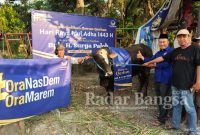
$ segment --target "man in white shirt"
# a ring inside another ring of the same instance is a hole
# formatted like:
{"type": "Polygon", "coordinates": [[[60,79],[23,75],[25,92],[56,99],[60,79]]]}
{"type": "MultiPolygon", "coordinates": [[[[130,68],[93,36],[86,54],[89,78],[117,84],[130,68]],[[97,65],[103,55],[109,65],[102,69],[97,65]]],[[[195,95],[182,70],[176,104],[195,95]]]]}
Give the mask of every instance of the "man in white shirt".
{"type": "Polygon", "coordinates": [[[75,58],[77,57],[67,56],[65,56],[65,48],[63,44],[58,44],[60,45],[56,45],[55,53],[57,56],[55,57],[59,58],[63,58],[69,60],[73,61],[72,62],[72,64],[80,64],[84,62],[84,60],[88,59],[90,57],[87,57],[87,56],[83,58],[79,57],[75,58]]]}

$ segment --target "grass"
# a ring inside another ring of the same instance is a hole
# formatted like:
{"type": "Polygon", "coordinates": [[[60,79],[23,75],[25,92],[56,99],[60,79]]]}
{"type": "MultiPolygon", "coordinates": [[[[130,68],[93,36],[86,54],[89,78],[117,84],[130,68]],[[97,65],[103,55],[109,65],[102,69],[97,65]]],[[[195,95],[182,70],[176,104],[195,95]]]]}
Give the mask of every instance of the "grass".
{"type": "Polygon", "coordinates": [[[75,109],[73,113],[75,113],[79,116],[74,119],[70,120],[67,120],[59,121],[63,124],[60,126],[67,124],[72,123],[70,124],[75,124],[80,131],[82,130],[80,129],[87,129],[90,134],[98,135],[105,134],[115,134],[115,132],[121,134],[143,135],[162,135],[167,134],[164,132],[159,128],[150,127],[146,125],[142,125],[139,123],[139,119],[137,117],[130,115],[124,116],[124,114],[115,112],[111,112],[108,110],[89,110],[86,108],[87,109],[76,110],[75,109]]]}
{"type": "MultiPolygon", "coordinates": [[[[80,135],[84,134],[91,135],[111,135],[109,134],[116,135],[170,135],[173,133],[178,135],[178,132],[170,131],[163,130],[162,128],[158,127],[151,126],[151,121],[146,116],[153,115],[145,110],[131,110],[123,112],[116,110],[109,109],[109,107],[105,109],[101,108],[85,106],[85,96],[84,92],[87,91],[94,92],[95,94],[99,94],[99,87],[91,87],[94,85],[96,86],[97,79],[92,78],[91,80],[87,80],[77,81],[73,80],[71,94],[71,106],[72,110],[68,112],[66,108],[60,108],[60,115],[56,114],[48,113],[38,116],[26,120],[26,127],[29,128],[32,134],[31,135],[46,135],[44,130],[46,130],[47,134],[54,128],[56,134],[68,135],[75,134],[80,135]],[[40,133],[35,131],[36,127],[40,127],[40,123],[47,124],[48,129],[40,129],[40,133]],[[87,89],[89,85],[91,88],[87,89]]],[[[184,134],[179,132],[180,135],[184,134]]]]}

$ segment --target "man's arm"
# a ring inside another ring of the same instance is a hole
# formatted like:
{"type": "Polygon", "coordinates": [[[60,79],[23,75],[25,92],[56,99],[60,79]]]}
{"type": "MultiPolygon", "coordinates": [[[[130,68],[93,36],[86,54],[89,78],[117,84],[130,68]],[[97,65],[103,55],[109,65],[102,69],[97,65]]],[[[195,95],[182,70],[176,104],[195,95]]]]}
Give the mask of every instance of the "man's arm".
{"type": "Polygon", "coordinates": [[[64,57],[68,60],[71,60],[72,64],[79,64],[83,62],[83,59],[81,58],[74,57],[70,56],[66,56],[64,57]]]}
{"type": "Polygon", "coordinates": [[[195,55],[195,64],[197,65],[196,72],[196,82],[192,87],[193,90],[196,91],[200,91],[200,48],[199,48],[195,46],[196,47],[195,52],[196,50],[195,55]]]}
{"type": "Polygon", "coordinates": [[[200,84],[200,66],[197,66],[197,82],[199,82],[200,84]]]}
{"type": "Polygon", "coordinates": [[[200,66],[197,66],[197,75],[196,82],[192,87],[193,90],[196,91],[200,91],[200,66]]]}
{"type": "Polygon", "coordinates": [[[143,56],[140,51],[138,51],[137,56],[138,59],[142,59],[144,62],[148,62],[154,59],[155,59],[155,55],[151,56],[153,57],[148,58],[143,56]]]}
{"type": "Polygon", "coordinates": [[[148,67],[150,65],[164,61],[164,59],[161,55],[161,57],[159,57],[151,61],[144,63],[143,65],[148,67]]]}

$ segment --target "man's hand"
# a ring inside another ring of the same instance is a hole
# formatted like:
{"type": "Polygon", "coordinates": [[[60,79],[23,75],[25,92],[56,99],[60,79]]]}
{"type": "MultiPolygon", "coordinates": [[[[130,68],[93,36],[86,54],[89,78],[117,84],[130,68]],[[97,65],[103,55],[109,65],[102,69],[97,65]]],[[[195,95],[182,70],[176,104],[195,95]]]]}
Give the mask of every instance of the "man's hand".
{"type": "Polygon", "coordinates": [[[85,55],[84,60],[87,60],[91,58],[90,56],[86,56],[85,55]]]}
{"type": "Polygon", "coordinates": [[[193,90],[196,91],[200,91],[200,82],[196,82],[192,87],[193,90]]]}
{"type": "Polygon", "coordinates": [[[153,63],[147,62],[143,64],[143,66],[152,68],[156,67],[156,63],[153,63]]]}
{"type": "Polygon", "coordinates": [[[150,63],[148,67],[153,68],[157,67],[156,66],[156,63],[152,63],[151,65],[150,63]]]}
{"type": "Polygon", "coordinates": [[[71,56],[66,56],[66,58],[67,60],[71,60],[71,56]]]}
{"type": "Polygon", "coordinates": [[[142,65],[148,67],[150,63],[148,62],[147,62],[142,65]]]}
{"type": "Polygon", "coordinates": [[[142,59],[144,62],[144,56],[140,53],[142,52],[138,51],[137,56],[138,59],[142,59]]]}

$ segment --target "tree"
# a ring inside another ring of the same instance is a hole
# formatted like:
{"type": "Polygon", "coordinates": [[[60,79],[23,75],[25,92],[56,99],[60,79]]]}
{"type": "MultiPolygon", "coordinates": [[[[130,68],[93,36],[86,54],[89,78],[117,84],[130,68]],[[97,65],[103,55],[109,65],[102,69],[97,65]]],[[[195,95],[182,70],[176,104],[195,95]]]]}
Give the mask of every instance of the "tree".
{"type": "Polygon", "coordinates": [[[14,3],[15,0],[5,0],[6,3],[14,3]]]}
{"type": "Polygon", "coordinates": [[[31,8],[37,10],[48,10],[49,8],[48,3],[44,2],[46,1],[41,0],[39,1],[37,1],[29,5],[30,7],[31,8]]]}
{"type": "Polygon", "coordinates": [[[84,4],[84,0],[77,0],[76,7],[78,13],[83,14],[84,14],[84,9],[85,5],[84,4]]]}
{"type": "Polygon", "coordinates": [[[68,13],[74,13],[76,8],[75,9],[76,5],[76,1],[74,0],[58,0],[60,1],[56,0],[47,0],[46,3],[46,5],[48,5],[47,9],[51,11],[54,11],[68,13]]]}
{"type": "Polygon", "coordinates": [[[25,26],[24,22],[19,19],[20,16],[19,15],[13,8],[12,6],[8,4],[3,4],[5,5],[1,6],[0,11],[1,15],[0,13],[0,31],[7,32],[23,32],[25,28],[25,26]]]}

